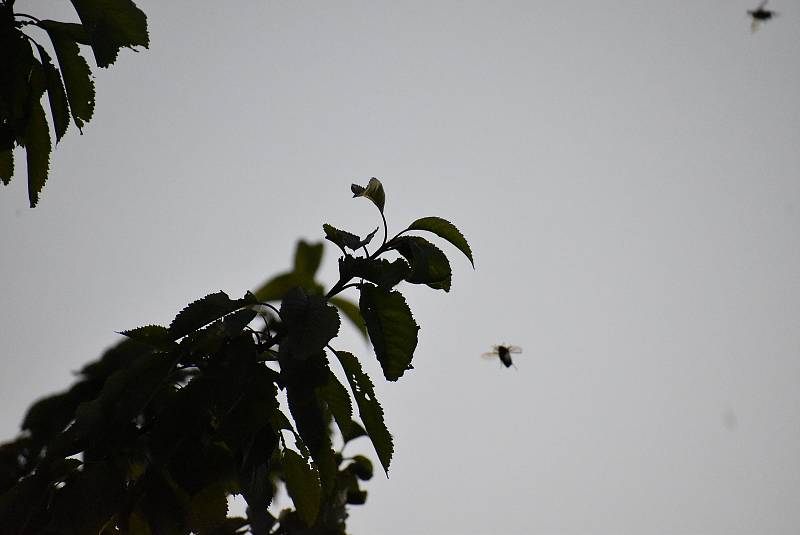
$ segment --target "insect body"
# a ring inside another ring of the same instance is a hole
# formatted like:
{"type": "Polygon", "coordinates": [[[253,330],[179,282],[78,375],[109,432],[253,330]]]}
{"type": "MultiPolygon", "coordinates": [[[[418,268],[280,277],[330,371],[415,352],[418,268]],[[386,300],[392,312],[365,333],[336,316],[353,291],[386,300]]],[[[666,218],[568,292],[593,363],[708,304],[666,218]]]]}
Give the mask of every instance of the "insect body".
{"type": "Polygon", "coordinates": [[[481,356],[484,358],[489,358],[498,357],[503,365],[510,368],[513,364],[511,354],[519,354],[523,351],[520,347],[511,345],[493,345],[493,351],[485,353],[481,356]]]}
{"type": "Polygon", "coordinates": [[[768,0],[763,0],[755,10],[749,10],[748,13],[752,20],[751,25],[751,29],[754,33],[758,29],[761,23],[770,20],[778,14],[771,10],[765,9],[768,0]]]}

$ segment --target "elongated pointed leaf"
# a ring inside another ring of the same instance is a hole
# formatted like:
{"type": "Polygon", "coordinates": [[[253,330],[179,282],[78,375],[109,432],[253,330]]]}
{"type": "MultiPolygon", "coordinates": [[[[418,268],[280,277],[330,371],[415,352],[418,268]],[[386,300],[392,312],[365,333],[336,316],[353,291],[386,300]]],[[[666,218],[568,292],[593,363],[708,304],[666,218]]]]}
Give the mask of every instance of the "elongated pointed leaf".
{"type": "Polygon", "coordinates": [[[350,385],[359,410],[359,416],[374,447],[387,476],[393,453],[393,439],[385,424],[383,410],[375,395],[373,384],[368,375],[363,371],[357,358],[352,353],[337,351],[336,353],[350,385]]]}
{"type": "Polygon", "coordinates": [[[452,271],[446,255],[434,245],[423,238],[416,236],[402,236],[393,240],[390,245],[392,249],[396,250],[408,260],[411,270],[405,280],[417,284],[425,284],[435,289],[442,289],[448,292],[451,285],[452,271]]]}
{"type": "Polygon", "coordinates": [[[354,198],[357,197],[365,197],[371,200],[379,209],[382,214],[384,210],[385,200],[385,194],[384,189],[380,181],[376,178],[372,177],[365,188],[356,184],[351,184],[351,189],[354,198]]]}
{"type": "Polygon", "coordinates": [[[309,465],[308,461],[292,450],[283,449],[283,466],[287,491],[293,502],[302,521],[309,527],[314,524],[318,516],[321,496],[321,488],[319,476],[315,469],[309,465]]]}
{"type": "Polygon", "coordinates": [[[13,148],[5,151],[0,151],[0,180],[5,185],[9,184],[14,172],[14,167],[13,148]]]}
{"type": "Polygon", "coordinates": [[[408,227],[408,230],[415,230],[431,232],[448,241],[462,252],[470,261],[474,269],[474,262],[471,249],[467,241],[461,232],[450,222],[442,218],[433,216],[421,218],[415,221],[408,227]]]}
{"type": "Polygon", "coordinates": [[[388,291],[369,284],[361,286],[360,309],[366,323],[370,339],[387,380],[394,381],[401,377],[410,366],[417,343],[419,327],[414,320],[410,310],[402,294],[396,291],[388,291]]]}
{"type": "Polygon", "coordinates": [[[146,15],[130,0],[71,0],[84,27],[88,33],[97,65],[104,68],[114,63],[121,48],[139,46],[147,48],[149,44],[146,15]]]}
{"type": "Polygon", "coordinates": [[[329,300],[329,302],[338,308],[353,324],[366,339],[367,336],[366,325],[361,315],[358,305],[346,299],[336,296],[329,300]]]}
{"type": "Polygon", "coordinates": [[[343,436],[349,434],[352,421],[352,405],[349,394],[333,373],[329,371],[328,380],[324,386],[317,388],[317,392],[322,399],[326,404],[337,424],[343,436]]]}
{"type": "Polygon", "coordinates": [[[61,139],[66,132],[70,119],[66,94],[61,77],[60,72],[54,66],[50,57],[45,49],[41,46],[37,44],[37,46],[44,70],[46,81],[46,85],[57,143],[61,139]]]}
{"type": "Polygon", "coordinates": [[[25,135],[25,144],[27,156],[28,178],[28,188],[30,205],[31,209],[38,203],[39,195],[48,177],[49,167],[49,158],[51,150],[51,139],[45,113],[39,101],[34,101],[31,106],[30,115],[25,135]]]}
{"type": "Polygon", "coordinates": [[[231,300],[226,293],[220,291],[206,296],[190,304],[181,311],[172,322],[169,328],[170,335],[175,339],[180,338],[228,314],[245,306],[258,303],[253,295],[249,291],[243,299],[231,300]]]}
{"type": "Polygon", "coordinates": [[[78,44],[57,31],[47,30],[54,47],[63,79],[69,106],[75,124],[80,131],[84,124],[91,120],[95,104],[95,91],[90,69],[84,58],[80,55],[78,44]]]}

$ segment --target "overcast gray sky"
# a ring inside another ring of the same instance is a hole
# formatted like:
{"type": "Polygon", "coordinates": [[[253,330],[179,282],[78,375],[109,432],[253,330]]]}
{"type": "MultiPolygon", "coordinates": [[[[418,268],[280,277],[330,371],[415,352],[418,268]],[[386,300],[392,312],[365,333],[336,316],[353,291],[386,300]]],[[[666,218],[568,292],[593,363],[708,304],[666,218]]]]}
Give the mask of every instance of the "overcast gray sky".
{"type": "MultiPolygon", "coordinates": [[[[377,226],[375,207],[349,196],[349,185],[377,175],[385,184],[390,231],[424,215],[440,215],[458,224],[474,248],[476,270],[453,248],[454,285],[450,295],[409,286],[403,289],[422,328],[414,371],[395,384],[386,384],[365,345],[349,330],[338,343],[366,360],[397,444],[390,479],[374,478],[366,507],[353,507],[349,530],[355,534],[794,534],[800,524],[800,16],[797,1],[771,0],[780,15],[752,35],[746,14],[758,1],[340,2],[137,0],[150,19],[151,50],[123,54],[115,67],[97,73],[97,113],[82,135],[69,134],[54,153],[51,175],[36,209],[28,209],[23,168],[0,195],[1,434],[11,439],[27,406],[36,398],[71,384],[71,373],[118,339],[113,332],[150,323],[167,323],[183,305],[213,290],[239,294],[288,267],[296,238],[321,239],[323,222],[362,233],[377,226]],[[501,341],[524,347],[516,371],[478,357],[501,341]]],[[[70,4],[53,0],[17,0],[17,9],[57,18],[70,4]]],[[[336,280],[335,250],[328,248],[322,278],[336,280]]],[[[355,447],[375,457],[367,441],[355,447]]]]}

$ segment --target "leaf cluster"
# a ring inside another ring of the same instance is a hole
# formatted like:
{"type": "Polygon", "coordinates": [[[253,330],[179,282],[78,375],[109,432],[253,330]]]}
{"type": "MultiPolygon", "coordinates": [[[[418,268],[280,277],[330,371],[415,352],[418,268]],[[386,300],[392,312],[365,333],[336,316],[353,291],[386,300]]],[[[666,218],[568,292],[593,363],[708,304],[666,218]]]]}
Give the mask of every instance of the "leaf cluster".
{"type": "Polygon", "coordinates": [[[230,535],[247,532],[255,534],[344,534],[349,506],[364,504],[368,493],[360,485],[373,477],[373,465],[365,456],[344,457],[344,446],[361,436],[369,438],[387,475],[395,447],[372,383],[355,354],[331,348],[340,330],[340,310],[366,330],[386,379],[395,381],[411,368],[419,328],[404,297],[396,288],[403,282],[450,290],[450,263],[441,251],[421,237],[404,235],[411,230],[432,232],[457,246],[472,260],[468,244],[451,224],[440,218],[424,218],[411,225],[370,254],[361,238],[364,256],[352,256],[344,244],[339,279],[326,293],[315,277],[322,258],[322,244],[298,243],[293,269],[266,282],[256,291],[234,299],[222,291],[205,296],[182,309],[169,325],[149,325],[122,332],[127,338],[81,370],[76,383],[68,390],[40,400],[31,407],[22,423],[23,433],[14,441],[0,446],[0,522],[4,533],[66,535],[90,533],[230,535]],[[268,509],[280,485],[284,485],[295,506],[274,515],[268,509]],[[247,518],[228,517],[227,497],[239,493],[248,504],[247,518]],[[358,304],[338,297],[339,292],[353,288],[359,291],[358,304]],[[279,391],[285,392],[288,411],[278,402],[279,391]],[[342,437],[339,451],[334,448],[335,436],[342,437]],[[392,261],[380,257],[386,253],[398,256],[392,261]]]}
{"type": "Polygon", "coordinates": [[[0,0],[0,125],[0,181],[7,186],[14,173],[14,147],[23,147],[26,153],[30,207],[36,206],[41,191],[48,177],[52,142],[50,134],[51,124],[58,144],[67,131],[71,121],[79,131],[92,119],[95,105],[95,90],[90,67],[80,51],[81,46],[90,46],[97,67],[106,68],[115,62],[121,48],[148,47],[149,39],[145,14],[130,0],[70,0],[81,23],[71,23],[37,18],[30,15],[14,12],[14,0],[0,0]],[[46,47],[30,34],[32,29],[47,35],[56,61],[46,47]],[[50,123],[41,101],[46,93],[49,104],[50,123]]]}

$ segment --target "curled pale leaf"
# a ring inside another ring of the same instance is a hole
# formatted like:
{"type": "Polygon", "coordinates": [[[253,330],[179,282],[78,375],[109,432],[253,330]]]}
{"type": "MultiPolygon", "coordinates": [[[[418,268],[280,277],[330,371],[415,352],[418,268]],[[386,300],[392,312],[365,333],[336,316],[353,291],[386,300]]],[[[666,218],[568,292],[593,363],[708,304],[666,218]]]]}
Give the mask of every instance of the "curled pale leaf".
{"type": "Polygon", "coordinates": [[[351,184],[351,189],[354,198],[357,197],[365,197],[371,200],[379,209],[383,214],[385,202],[385,193],[381,183],[377,178],[372,177],[365,188],[356,184],[351,184]]]}

